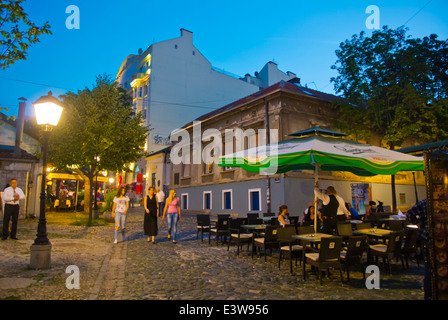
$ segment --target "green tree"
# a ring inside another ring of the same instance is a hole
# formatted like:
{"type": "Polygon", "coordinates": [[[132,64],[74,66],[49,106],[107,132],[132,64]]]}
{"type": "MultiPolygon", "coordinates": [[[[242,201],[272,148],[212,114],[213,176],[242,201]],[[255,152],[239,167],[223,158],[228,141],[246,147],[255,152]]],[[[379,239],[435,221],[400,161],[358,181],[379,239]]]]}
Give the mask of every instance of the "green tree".
{"type": "Polygon", "coordinates": [[[374,31],[370,37],[366,37],[364,31],[340,44],[340,49],[336,51],[338,59],[331,69],[336,69],[340,75],[332,79],[336,92],[342,94],[343,98],[336,103],[342,113],[342,117],[336,120],[336,126],[363,139],[368,139],[372,132],[379,134],[384,144],[393,149],[411,137],[415,142],[424,143],[448,137],[447,113],[448,109],[448,41],[440,41],[434,34],[422,39],[413,39],[406,35],[407,28],[389,29],[386,25],[382,30],[374,31]]]}
{"type": "Polygon", "coordinates": [[[2,0],[0,3],[0,68],[6,69],[9,66],[13,64],[18,60],[22,60],[26,59],[26,54],[29,47],[40,41],[39,38],[42,34],[53,34],[50,30],[50,26],[47,21],[41,28],[37,26],[28,18],[28,14],[26,13],[21,5],[26,0],[2,0]]]}
{"type": "Polygon", "coordinates": [[[142,113],[134,114],[132,106],[132,102],[125,90],[117,86],[108,75],[97,76],[95,87],[91,90],[87,88],[75,94],[70,92],[63,96],[63,104],[64,110],[59,123],[52,133],[49,143],[49,162],[59,169],[71,168],[84,177],[85,185],[85,211],[89,211],[89,224],[92,219],[92,201],[91,196],[93,192],[94,178],[100,172],[105,170],[112,171],[128,171],[129,164],[136,161],[145,155],[144,149],[148,128],[142,125],[142,113]]]}
{"type": "MultiPolygon", "coordinates": [[[[331,79],[337,92],[344,98],[334,103],[341,110],[341,117],[334,122],[336,126],[360,139],[368,140],[372,133],[378,134],[382,139],[382,143],[392,150],[402,145],[406,141],[417,143],[429,142],[446,138],[448,133],[448,40],[442,42],[434,33],[428,37],[414,39],[406,35],[408,29],[401,27],[394,30],[385,26],[380,30],[374,31],[370,37],[366,37],[363,31],[359,35],[354,35],[340,44],[340,49],[336,50],[337,62],[331,68],[338,71],[339,75],[331,79]]],[[[393,205],[396,209],[394,181],[394,175],[392,179],[393,205]]]]}

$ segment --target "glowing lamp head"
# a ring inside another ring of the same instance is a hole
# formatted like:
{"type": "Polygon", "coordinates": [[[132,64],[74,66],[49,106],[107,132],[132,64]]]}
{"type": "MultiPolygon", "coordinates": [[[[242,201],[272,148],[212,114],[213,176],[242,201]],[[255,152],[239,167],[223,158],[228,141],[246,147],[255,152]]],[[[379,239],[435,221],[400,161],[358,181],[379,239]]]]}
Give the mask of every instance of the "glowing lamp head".
{"type": "Polygon", "coordinates": [[[60,101],[56,97],[52,96],[52,92],[50,91],[47,96],[42,96],[35,102],[33,104],[35,110],[36,118],[38,125],[44,125],[45,127],[49,127],[56,126],[60,118],[63,108],[59,105],[60,101]]]}

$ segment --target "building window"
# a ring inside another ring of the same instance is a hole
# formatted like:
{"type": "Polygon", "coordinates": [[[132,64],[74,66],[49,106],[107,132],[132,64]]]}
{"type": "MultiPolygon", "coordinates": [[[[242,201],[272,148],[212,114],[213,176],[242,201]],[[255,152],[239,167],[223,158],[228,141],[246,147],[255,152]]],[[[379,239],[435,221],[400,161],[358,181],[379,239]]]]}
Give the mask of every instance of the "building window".
{"type": "Polygon", "coordinates": [[[249,211],[261,211],[261,189],[249,189],[248,191],[248,195],[249,211]]]}
{"type": "Polygon", "coordinates": [[[233,194],[232,189],[222,190],[222,209],[225,210],[232,210],[233,208],[233,194]]]}
{"type": "Polygon", "coordinates": [[[155,188],[156,186],[156,173],[152,173],[151,180],[151,186],[155,188]]]}
{"type": "Polygon", "coordinates": [[[188,210],[188,195],[189,197],[188,193],[182,193],[181,196],[181,209],[184,210],[188,210]]]}
{"type": "Polygon", "coordinates": [[[400,193],[399,196],[400,201],[400,205],[406,205],[406,194],[404,193],[400,193]]]}
{"type": "Polygon", "coordinates": [[[206,210],[211,210],[212,208],[212,192],[210,191],[204,191],[203,194],[203,209],[206,210]]]}
{"type": "Polygon", "coordinates": [[[179,184],[179,179],[180,181],[179,177],[179,173],[174,173],[174,184],[177,185],[179,184]]]}

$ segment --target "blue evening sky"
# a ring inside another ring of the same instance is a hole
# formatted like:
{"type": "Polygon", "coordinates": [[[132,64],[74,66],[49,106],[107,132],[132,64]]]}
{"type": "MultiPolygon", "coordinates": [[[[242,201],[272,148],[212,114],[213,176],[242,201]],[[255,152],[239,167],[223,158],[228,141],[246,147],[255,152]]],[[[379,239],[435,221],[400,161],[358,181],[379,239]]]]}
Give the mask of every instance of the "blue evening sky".
{"type": "Polygon", "coordinates": [[[8,115],[17,115],[18,98],[23,97],[28,100],[27,115],[33,114],[31,103],[52,89],[54,96],[92,86],[98,74],[107,73],[115,77],[124,59],[130,54],[136,54],[139,48],[145,49],[153,43],[179,37],[181,28],[192,31],[194,44],[213,66],[240,76],[258,71],[269,61],[276,62],[280,70],[293,72],[311,88],[330,93],[334,93],[330,78],[338,74],[330,68],[335,62],[339,43],[363,30],[369,35],[373,31],[366,28],[366,21],[370,15],[365,9],[370,5],[376,5],[380,11],[380,24],[395,28],[405,24],[409,27],[408,36],[423,37],[435,33],[443,40],[448,39],[448,0],[376,0],[306,1],[298,0],[268,1],[262,0],[190,1],[134,0],[125,1],[87,0],[28,0],[24,6],[31,20],[41,26],[46,20],[50,23],[53,35],[45,35],[30,49],[26,60],[17,62],[7,69],[0,71],[0,105],[9,109],[8,115]],[[80,29],[66,29],[66,20],[70,14],[65,11],[69,5],[76,5],[80,12],[80,29]]]}

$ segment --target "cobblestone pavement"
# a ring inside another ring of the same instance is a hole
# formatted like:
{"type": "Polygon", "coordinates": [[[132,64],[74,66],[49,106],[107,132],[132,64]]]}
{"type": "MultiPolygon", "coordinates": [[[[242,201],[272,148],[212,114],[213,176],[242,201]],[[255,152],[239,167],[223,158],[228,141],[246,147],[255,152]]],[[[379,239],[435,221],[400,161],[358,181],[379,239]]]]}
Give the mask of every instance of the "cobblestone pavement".
{"type": "Polygon", "coordinates": [[[284,260],[278,269],[278,251],[267,257],[266,263],[263,257],[252,257],[244,246],[238,257],[234,245],[228,251],[225,245],[208,244],[208,237],[202,241],[196,239],[196,215],[183,214],[178,226],[178,243],[174,244],[167,239],[166,221],[159,220],[159,234],[156,238],[156,244],[147,243],[143,231],[143,208],[137,207],[129,210],[126,240],[113,245],[113,224],[91,227],[59,225],[48,222],[47,229],[52,246],[52,261],[50,269],[34,270],[29,267],[30,247],[34,239],[38,221],[19,221],[18,241],[8,239],[0,242],[0,299],[53,300],[75,299],[80,300],[138,300],[142,299],[159,300],[355,300],[423,300],[424,293],[422,288],[424,268],[412,261],[408,270],[401,270],[401,263],[393,264],[392,275],[382,270],[379,290],[368,290],[360,272],[356,270],[350,272],[351,281],[347,283],[345,271],[343,285],[340,280],[339,272],[335,271],[325,278],[323,287],[312,272],[304,282],[301,266],[294,267],[294,275],[290,274],[288,261],[284,260]],[[69,265],[76,265],[80,271],[80,289],[68,289],[66,285],[72,273],[65,273],[69,265]]]}

